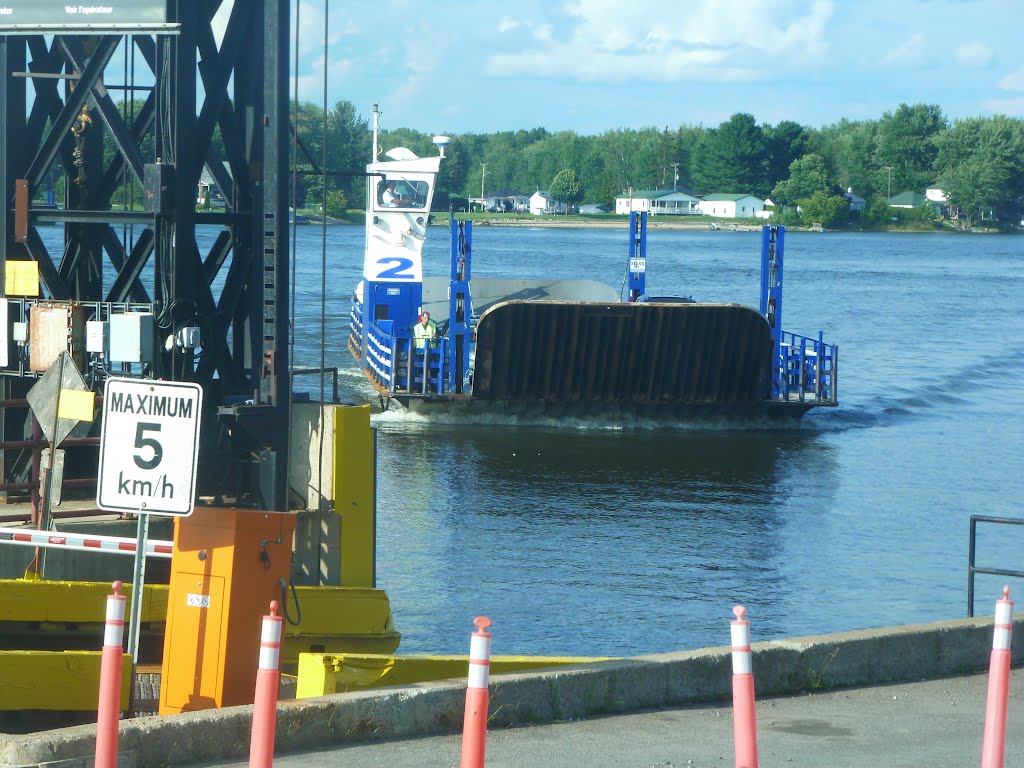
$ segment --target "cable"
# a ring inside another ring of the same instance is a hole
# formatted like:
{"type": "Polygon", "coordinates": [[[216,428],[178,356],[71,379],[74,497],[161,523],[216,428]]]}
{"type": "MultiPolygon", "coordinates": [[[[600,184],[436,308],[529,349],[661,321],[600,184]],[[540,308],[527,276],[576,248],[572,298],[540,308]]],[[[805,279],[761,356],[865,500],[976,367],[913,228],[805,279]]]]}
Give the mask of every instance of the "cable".
{"type": "MultiPolygon", "coordinates": [[[[320,369],[320,413],[321,425],[318,436],[317,494],[318,500],[318,507],[322,507],[323,486],[324,423],[326,419],[325,397],[326,375],[326,267],[327,203],[327,134],[328,114],[327,109],[328,87],[328,38],[329,0],[324,0],[323,103],[322,176],[322,228],[321,299],[320,369]]],[[[322,526],[318,526],[318,535],[319,541],[318,551],[322,551],[322,526]]],[[[321,584],[321,569],[317,568],[317,584],[321,584]]]]}
{"type": "Polygon", "coordinates": [[[281,576],[278,581],[281,588],[281,602],[283,617],[293,626],[298,626],[302,620],[301,606],[299,602],[296,589],[294,583],[286,580],[281,576]],[[289,614],[288,608],[287,591],[290,586],[292,594],[292,598],[295,604],[297,616],[294,621],[289,614]]]}

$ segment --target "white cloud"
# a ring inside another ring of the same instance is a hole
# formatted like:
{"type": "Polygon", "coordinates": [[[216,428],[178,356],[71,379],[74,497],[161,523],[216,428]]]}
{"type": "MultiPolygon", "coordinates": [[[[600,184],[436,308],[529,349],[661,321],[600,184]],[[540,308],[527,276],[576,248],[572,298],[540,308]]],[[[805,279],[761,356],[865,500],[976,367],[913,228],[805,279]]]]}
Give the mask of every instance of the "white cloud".
{"type": "Polygon", "coordinates": [[[1017,98],[997,99],[984,100],[981,105],[986,109],[994,113],[1012,116],[1024,116],[1024,97],[1015,97],[1017,98]]]}
{"type": "MultiPolygon", "coordinates": [[[[310,0],[301,0],[299,7],[299,30],[298,41],[301,54],[317,54],[322,56],[325,30],[323,3],[310,0]]],[[[344,14],[344,10],[336,7],[331,8],[329,22],[326,26],[328,47],[334,46],[344,37],[352,37],[360,34],[361,29],[357,21],[344,14]]],[[[295,24],[293,15],[291,24],[295,24]]],[[[291,33],[294,37],[294,28],[291,33]]]]}
{"type": "Polygon", "coordinates": [[[881,64],[887,67],[892,66],[913,64],[920,61],[925,51],[925,41],[921,34],[915,33],[900,45],[892,49],[883,57],[881,64]]]}
{"type": "Polygon", "coordinates": [[[583,80],[639,81],[644,82],[685,80],[744,81],[762,78],[764,73],[791,70],[820,60],[828,51],[827,25],[835,10],[831,0],[817,0],[803,16],[794,12],[787,0],[768,0],[738,9],[735,3],[722,0],[660,6],[655,14],[637,16],[634,8],[617,0],[579,0],[567,8],[572,24],[568,30],[557,35],[549,25],[536,27],[533,33],[538,42],[522,50],[490,55],[484,70],[493,75],[528,72],[540,77],[574,75],[583,80]],[[771,67],[754,64],[771,58],[771,67]]]}
{"type": "Polygon", "coordinates": [[[520,26],[520,22],[514,19],[507,17],[503,17],[499,20],[498,27],[498,31],[501,33],[505,33],[514,30],[520,26]]]}
{"type": "Polygon", "coordinates": [[[981,67],[985,65],[991,60],[993,53],[991,48],[983,43],[979,42],[973,42],[960,45],[956,50],[954,56],[955,60],[961,65],[966,67],[975,68],[981,67]]]}
{"type": "Polygon", "coordinates": [[[1004,90],[1019,91],[1024,89],[1024,67],[1021,68],[1004,76],[999,82],[999,87],[1004,90]]]}

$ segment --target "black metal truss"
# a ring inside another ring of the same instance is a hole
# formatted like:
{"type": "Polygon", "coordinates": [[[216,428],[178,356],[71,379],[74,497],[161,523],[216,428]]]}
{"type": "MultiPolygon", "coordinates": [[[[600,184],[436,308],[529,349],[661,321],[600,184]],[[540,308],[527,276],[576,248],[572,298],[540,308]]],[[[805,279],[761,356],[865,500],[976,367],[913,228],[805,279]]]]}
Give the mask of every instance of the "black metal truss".
{"type": "Polygon", "coordinates": [[[288,0],[235,0],[219,46],[212,23],[222,0],[168,0],[169,21],[179,24],[176,35],[82,35],[78,33],[0,37],[0,183],[7,214],[0,220],[1,260],[36,260],[46,300],[153,303],[159,330],[158,349],[183,326],[199,326],[203,343],[201,356],[177,348],[163,352],[155,372],[161,378],[196,381],[204,386],[208,406],[200,466],[214,466],[213,477],[237,479],[237,485],[266,489],[260,503],[282,510],[286,502],[287,416],[290,394],[288,326],[288,227],[286,189],[288,150],[288,0]],[[117,189],[126,182],[143,189],[148,165],[159,163],[173,167],[173,183],[159,210],[117,210],[117,189]],[[64,210],[28,207],[25,236],[17,237],[16,180],[27,180],[29,199],[58,171],[65,176],[64,210]],[[228,203],[225,212],[196,212],[196,189],[206,167],[228,203]],[[147,70],[143,83],[113,86],[111,61],[119,47],[147,70]],[[63,252],[51,255],[36,227],[54,223],[63,224],[63,252]],[[206,253],[197,246],[196,226],[216,223],[223,228],[206,253]],[[126,101],[144,93],[141,107],[128,116],[109,93],[116,87],[126,101]],[[251,466],[260,467],[258,478],[246,474],[251,466]],[[105,143],[113,149],[103,161],[105,143]]]}

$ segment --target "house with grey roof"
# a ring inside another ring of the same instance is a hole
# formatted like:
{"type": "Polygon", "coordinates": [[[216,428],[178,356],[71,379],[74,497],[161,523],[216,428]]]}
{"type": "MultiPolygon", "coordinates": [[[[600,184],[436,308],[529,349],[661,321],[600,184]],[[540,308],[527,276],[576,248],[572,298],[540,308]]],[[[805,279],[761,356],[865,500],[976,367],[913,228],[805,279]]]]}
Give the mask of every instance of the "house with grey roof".
{"type": "Polygon", "coordinates": [[[854,193],[851,186],[841,195],[848,200],[850,212],[860,212],[864,210],[866,205],[866,200],[854,193]]]}
{"type": "Polygon", "coordinates": [[[705,215],[727,218],[755,218],[764,208],[764,201],[750,194],[715,193],[707,196],[698,204],[699,212],[705,215]]]}
{"type": "Polygon", "coordinates": [[[629,194],[617,196],[615,200],[615,213],[620,214],[626,214],[632,211],[647,211],[653,215],[659,214],[678,215],[694,215],[699,213],[698,206],[700,198],[689,191],[680,189],[666,190],[634,190],[629,194]]]}

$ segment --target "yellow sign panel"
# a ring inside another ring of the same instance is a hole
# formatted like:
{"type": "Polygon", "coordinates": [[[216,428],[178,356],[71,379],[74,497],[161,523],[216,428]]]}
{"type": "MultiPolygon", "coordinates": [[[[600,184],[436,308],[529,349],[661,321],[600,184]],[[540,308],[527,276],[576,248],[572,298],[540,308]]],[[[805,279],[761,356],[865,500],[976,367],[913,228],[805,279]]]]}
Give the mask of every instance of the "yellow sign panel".
{"type": "Polygon", "coordinates": [[[39,296],[39,273],[37,261],[5,261],[5,295],[10,296],[39,296]]]}
{"type": "Polygon", "coordinates": [[[60,394],[58,412],[58,418],[75,419],[81,421],[92,422],[94,418],[94,393],[90,390],[81,390],[61,389],[60,394]]]}

